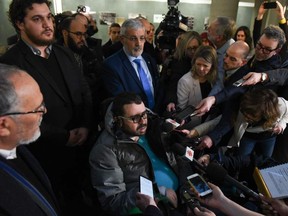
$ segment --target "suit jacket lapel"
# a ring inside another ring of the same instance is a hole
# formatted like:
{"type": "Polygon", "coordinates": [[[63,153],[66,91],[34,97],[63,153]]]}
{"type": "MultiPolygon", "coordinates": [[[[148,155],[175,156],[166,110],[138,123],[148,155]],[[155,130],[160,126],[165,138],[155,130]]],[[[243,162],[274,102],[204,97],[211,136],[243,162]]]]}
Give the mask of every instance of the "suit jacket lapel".
{"type": "Polygon", "coordinates": [[[144,90],[142,84],[138,76],[137,77],[137,73],[131,63],[126,55],[122,49],[121,55],[122,53],[121,57],[122,61],[126,71],[127,71],[130,76],[130,79],[131,77],[144,92],[144,90]]]}
{"type": "MultiPolygon", "coordinates": [[[[27,61],[33,68],[33,72],[34,71],[41,75],[47,82],[64,101],[66,101],[65,97],[64,96],[61,92],[57,85],[53,79],[50,75],[50,74],[46,72],[47,70],[48,69],[44,68],[42,64],[41,64],[37,61],[35,61],[35,56],[31,56],[34,55],[28,46],[22,41],[19,42],[20,50],[22,50],[27,61]]],[[[29,74],[33,76],[33,74],[29,72],[29,74]]]]}

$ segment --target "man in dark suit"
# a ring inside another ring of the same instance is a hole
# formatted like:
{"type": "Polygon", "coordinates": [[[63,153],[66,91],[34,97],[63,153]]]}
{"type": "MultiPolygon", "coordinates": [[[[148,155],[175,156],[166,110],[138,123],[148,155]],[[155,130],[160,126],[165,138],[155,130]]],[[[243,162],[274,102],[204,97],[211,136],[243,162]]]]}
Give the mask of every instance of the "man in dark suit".
{"type": "Polygon", "coordinates": [[[51,187],[49,180],[37,161],[24,145],[34,142],[40,135],[40,126],[43,116],[46,112],[42,94],[38,85],[32,77],[25,72],[16,67],[0,64],[0,192],[0,215],[11,215],[15,216],[19,215],[42,216],[54,216],[59,215],[59,211],[56,200],[51,187]]]}
{"type": "Polygon", "coordinates": [[[120,32],[121,26],[117,23],[112,23],[110,27],[109,28],[109,39],[102,47],[103,56],[106,58],[110,56],[111,50],[111,46],[120,40],[120,32]]]}
{"type": "Polygon", "coordinates": [[[43,167],[49,177],[57,195],[61,198],[63,206],[69,211],[74,213],[79,208],[81,201],[81,189],[79,185],[79,173],[83,172],[87,159],[83,155],[79,154],[84,150],[82,144],[84,144],[88,137],[92,105],[90,91],[73,55],[68,49],[54,44],[54,33],[53,18],[49,7],[51,3],[47,0],[13,0],[10,5],[9,12],[9,17],[13,25],[20,36],[20,40],[6,54],[1,57],[0,62],[16,65],[22,69],[25,69],[37,82],[43,94],[45,103],[49,111],[43,118],[43,123],[40,128],[41,130],[41,136],[38,141],[30,146],[31,151],[43,167]]]}
{"type": "Polygon", "coordinates": [[[152,57],[144,53],[143,50],[146,35],[145,28],[141,22],[137,19],[128,19],[122,24],[120,35],[121,33],[120,39],[124,48],[108,58],[104,62],[104,67],[106,70],[103,77],[106,89],[113,97],[123,92],[133,92],[140,95],[146,107],[154,109],[155,107],[155,100],[157,93],[159,75],[156,63],[152,57]],[[146,82],[141,76],[141,71],[138,70],[141,70],[145,72],[145,76],[146,82]],[[136,61],[140,61],[141,69],[139,67],[136,61]]]}

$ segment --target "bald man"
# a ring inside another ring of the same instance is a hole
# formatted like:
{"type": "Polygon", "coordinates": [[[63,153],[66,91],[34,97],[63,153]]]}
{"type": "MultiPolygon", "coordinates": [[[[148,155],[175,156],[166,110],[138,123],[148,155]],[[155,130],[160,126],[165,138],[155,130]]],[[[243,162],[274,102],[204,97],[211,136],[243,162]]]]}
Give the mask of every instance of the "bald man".
{"type": "Polygon", "coordinates": [[[225,71],[225,79],[226,79],[236,72],[238,69],[247,63],[247,57],[249,53],[250,49],[249,46],[246,42],[242,41],[236,41],[235,43],[231,44],[227,50],[223,60],[223,67],[225,71]]]}

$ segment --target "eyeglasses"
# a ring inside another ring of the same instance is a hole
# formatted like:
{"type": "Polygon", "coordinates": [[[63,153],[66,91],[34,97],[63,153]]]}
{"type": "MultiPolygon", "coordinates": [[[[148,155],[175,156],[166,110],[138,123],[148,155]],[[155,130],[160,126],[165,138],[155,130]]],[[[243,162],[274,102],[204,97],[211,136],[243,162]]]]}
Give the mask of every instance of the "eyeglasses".
{"type": "Polygon", "coordinates": [[[138,38],[134,36],[130,36],[122,35],[125,39],[126,38],[132,42],[135,42],[139,40],[141,41],[139,42],[143,42],[147,39],[143,36],[142,36],[138,38]]]}
{"type": "Polygon", "coordinates": [[[279,48],[272,49],[272,50],[265,47],[259,42],[256,44],[256,49],[261,50],[263,50],[261,51],[265,54],[269,54],[273,51],[277,50],[279,48]]]}
{"type": "Polygon", "coordinates": [[[66,30],[70,33],[76,35],[77,38],[79,39],[83,38],[81,37],[87,38],[87,33],[85,32],[86,33],[78,32],[72,32],[68,30],[66,30]]]}
{"type": "Polygon", "coordinates": [[[46,107],[44,101],[42,101],[42,103],[35,109],[31,111],[25,112],[13,112],[7,113],[0,115],[1,116],[16,115],[22,115],[33,114],[40,113],[45,114],[46,112],[46,107]]]}
{"type": "Polygon", "coordinates": [[[138,123],[143,119],[147,119],[147,110],[142,113],[134,116],[129,117],[119,116],[120,118],[128,120],[133,122],[134,123],[138,123]]]}

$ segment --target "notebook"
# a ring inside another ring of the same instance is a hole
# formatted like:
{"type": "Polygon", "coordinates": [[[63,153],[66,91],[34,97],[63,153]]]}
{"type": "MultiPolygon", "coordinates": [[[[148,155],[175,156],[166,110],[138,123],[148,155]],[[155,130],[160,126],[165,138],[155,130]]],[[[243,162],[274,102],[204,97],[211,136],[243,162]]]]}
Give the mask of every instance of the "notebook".
{"type": "Polygon", "coordinates": [[[253,175],[253,177],[255,181],[259,191],[261,193],[265,196],[275,198],[284,198],[288,197],[288,163],[283,164],[263,169],[261,169],[255,168],[253,175]]]}

